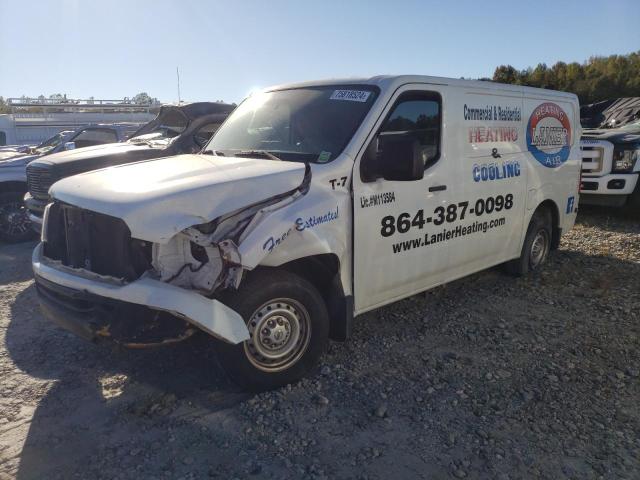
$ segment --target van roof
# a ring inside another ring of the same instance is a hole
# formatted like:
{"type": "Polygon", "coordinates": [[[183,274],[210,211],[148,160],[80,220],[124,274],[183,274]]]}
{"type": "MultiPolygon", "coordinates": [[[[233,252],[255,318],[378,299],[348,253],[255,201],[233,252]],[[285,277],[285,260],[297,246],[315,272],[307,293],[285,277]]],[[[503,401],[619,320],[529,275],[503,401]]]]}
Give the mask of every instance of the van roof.
{"type": "Polygon", "coordinates": [[[576,94],[552,90],[516,85],[499,83],[491,81],[458,79],[441,77],[418,75],[379,75],[381,76],[331,79],[285,84],[274,86],[266,89],[267,91],[316,86],[343,85],[372,85],[377,86],[383,90],[394,90],[399,87],[406,84],[415,83],[456,86],[479,89],[508,91],[526,94],[560,97],[577,99],[576,94]]]}

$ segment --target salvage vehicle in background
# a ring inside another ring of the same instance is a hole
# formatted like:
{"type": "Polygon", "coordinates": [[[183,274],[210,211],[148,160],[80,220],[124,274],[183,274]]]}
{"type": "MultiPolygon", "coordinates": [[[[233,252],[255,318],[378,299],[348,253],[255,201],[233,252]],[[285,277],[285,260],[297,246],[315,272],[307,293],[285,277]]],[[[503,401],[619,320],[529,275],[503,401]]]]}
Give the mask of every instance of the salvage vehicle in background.
{"type": "Polygon", "coordinates": [[[49,189],[53,202],[44,209],[42,241],[34,250],[32,263],[42,311],[49,319],[89,340],[110,340],[130,347],[181,340],[197,329],[212,335],[222,365],[234,380],[252,390],[269,389],[299,380],[315,366],[329,338],[344,340],[350,335],[354,316],[500,263],[515,276],[540,268],[575,220],[580,166],[578,99],[574,94],[503,84],[421,76],[399,76],[313,82],[276,87],[250,96],[231,115],[201,153],[113,167],[63,179],[49,189]]]}
{"type": "Polygon", "coordinates": [[[121,99],[85,99],[69,98],[65,96],[61,98],[32,98],[26,97],[5,99],[9,112],[0,114],[0,149],[6,146],[14,148],[37,145],[59,132],[65,130],[75,131],[84,126],[99,124],[133,123],[144,124],[153,119],[160,105],[154,102],[148,103],[136,103],[127,98],[121,99]]]}
{"type": "Polygon", "coordinates": [[[38,158],[67,150],[108,143],[124,141],[133,133],[139,129],[141,125],[137,123],[122,123],[118,124],[99,124],[82,127],[71,133],[61,131],[34,148],[30,148],[22,154],[14,155],[9,155],[4,159],[0,156],[0,240],[11,243],[24,241],[34,236],[23,200],[23,196],[27,190],[26,166],[38,158]]]}
{"type": "Polygon", "coordinates": [[[37,145],[33,146],[26,145],[9,147],[0,147],[0,161],[25,155],[41,155],[47,153],[65,141],[75,131],[71,130],[64,130],[57,133],[37,145]]]}
{"type": "Polygon", "coordinates": [[[235,106],[217,102],[198,102],[189,104],[173,105],[166,105],[161,108],[156,118],[136,131],[127,142],[104,145],[65,152],[43,158],[29,164],[27,171],[28,192],[24,199],[32,226],[36,231],[40,231],[44,209],[51,200],[48,193],[51,185],[62,178],[106,167],[178,154],[199,152],[206,144],[235,106]]]}
{"type": "Polygon", "coordinates": [[[595,114],[592,111],[595,106],[584,106],[585,111],[591,115],[585,124],[594,125],[593,117],[601,122],[599,128],[584,129],[581,144],[583,155],[582,178],[580,190],[580,204],[619,207],[625,207],[632,211],[640,212],[640,183],[638,179],[640,173],[640,98],[622,98],[615,101],[601,102],[606,107],[595,114]]]}

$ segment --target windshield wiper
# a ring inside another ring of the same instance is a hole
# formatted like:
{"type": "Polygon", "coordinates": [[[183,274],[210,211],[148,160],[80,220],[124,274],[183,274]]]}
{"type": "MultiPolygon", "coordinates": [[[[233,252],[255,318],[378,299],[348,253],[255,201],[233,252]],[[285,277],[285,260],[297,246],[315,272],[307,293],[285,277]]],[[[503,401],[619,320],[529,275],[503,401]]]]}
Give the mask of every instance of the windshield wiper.
{"type": "Polygon", "coordinates": [[[226,156],[224,152],[220,150],[203,150],[202,153],[208,155],[220,156],[222,157],[226,156]]]}
{"type": "Polygon", "coordinates": [[[128,140],[129,143],[135,145],[146,145],[150,147],[154,148],[157,144],[152,143],[152,140],[146,139],[136,139],[136,137],[133,138],[128,140]]]}
{"type": "Polygon", "coordinates": [[[253,157],[258,156],[272,160],[282,161],[282,159],[274,155],[270,152],[265,150],[242,150],[244,151],[233,152],[233,156],[238,157],[253,157]]]}

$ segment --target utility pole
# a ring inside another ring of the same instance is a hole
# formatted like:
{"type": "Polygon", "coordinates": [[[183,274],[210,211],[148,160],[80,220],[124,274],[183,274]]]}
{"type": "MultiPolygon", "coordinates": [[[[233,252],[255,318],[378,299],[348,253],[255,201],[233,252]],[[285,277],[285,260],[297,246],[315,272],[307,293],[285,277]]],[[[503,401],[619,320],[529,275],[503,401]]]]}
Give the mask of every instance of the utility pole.
{"type": "Polygon", "coordinates": [[[179,69],[180,68],[176,67],[177,81],[178,100],[178,104],[179,106],[181,102],[180,87],[180,82],[179,69]]]}

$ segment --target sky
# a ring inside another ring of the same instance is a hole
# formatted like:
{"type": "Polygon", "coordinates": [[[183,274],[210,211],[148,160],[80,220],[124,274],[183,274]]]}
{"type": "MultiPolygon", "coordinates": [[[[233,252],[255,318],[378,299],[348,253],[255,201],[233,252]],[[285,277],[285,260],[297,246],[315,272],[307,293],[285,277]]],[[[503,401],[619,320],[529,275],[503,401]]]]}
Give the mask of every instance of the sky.
{"type": "Polygon", "coordinates": [[[180,71],[181,100],[191,101],[218,100],[238,102],[255,89],[294,81],[393,74],[421,74],[460,78],[491,77],[497,65],[510,64],[520,69],[543,62],[550,66],[558,60],[583,62],[593,55],[625,54],[640,50],[640,0],[608,0],[448,1],[270,0],[199,0],[0,0],[0,97],[63,93],[72,98],[124,98],[144,91],[164,102],[175,102],[178,98],[176,68],[180,71]]]}

